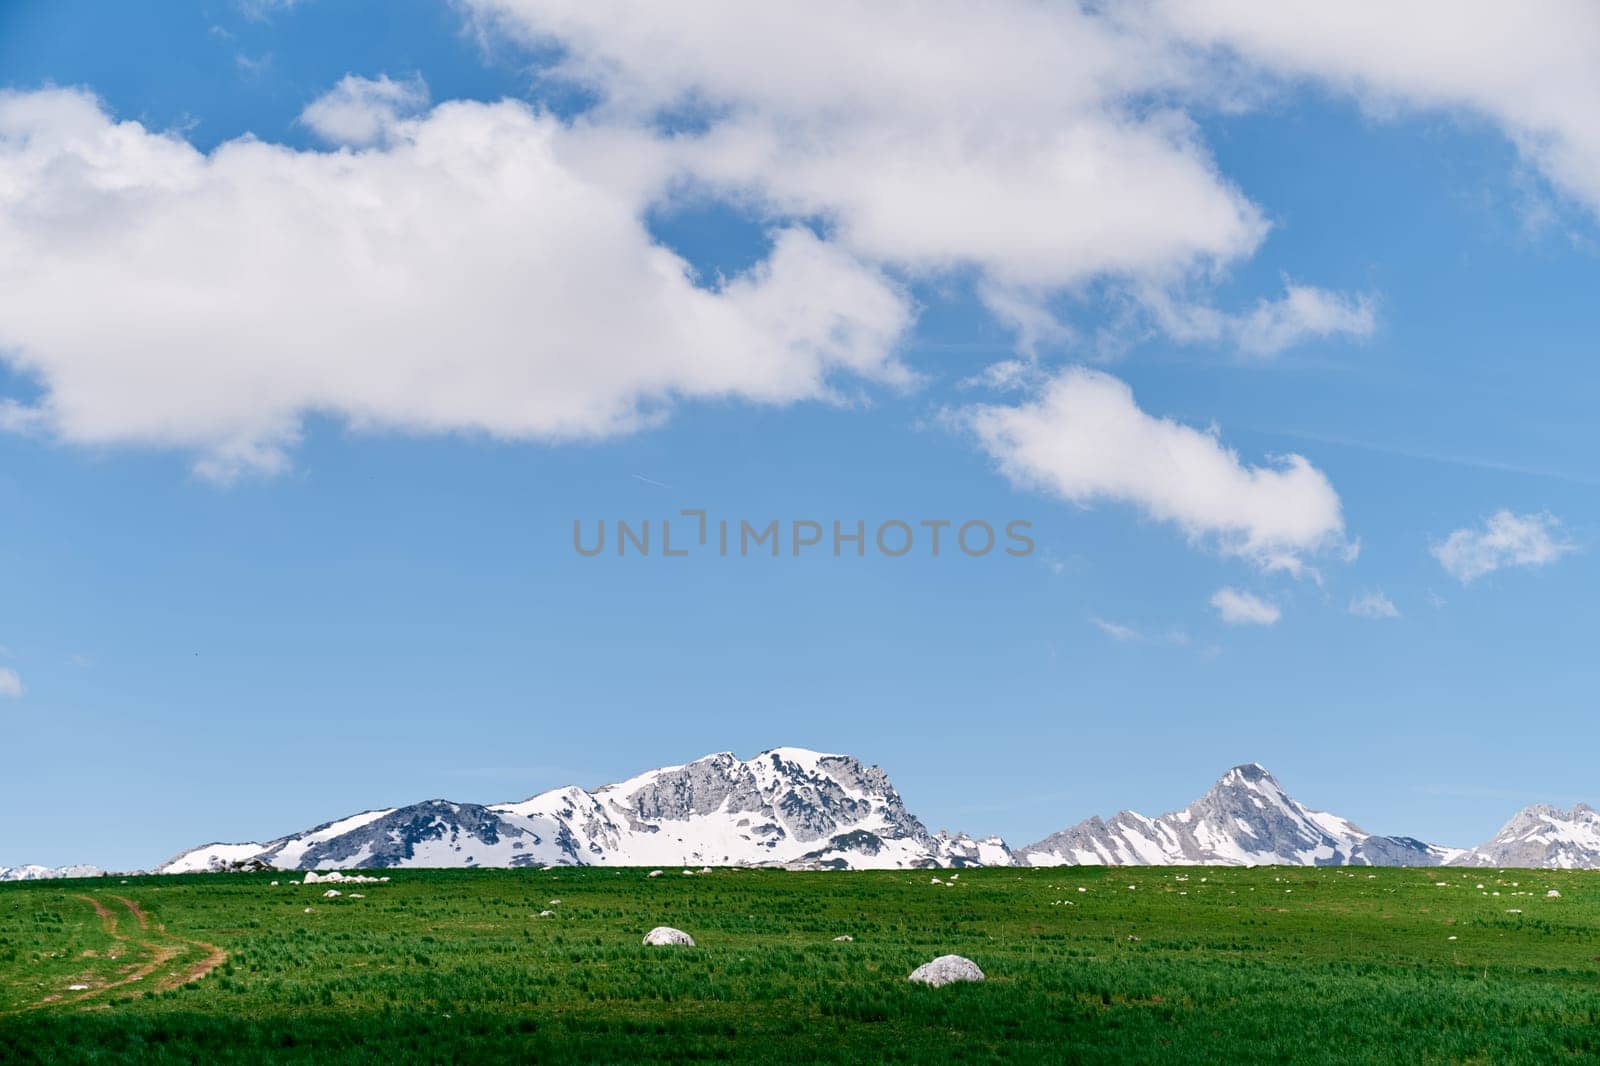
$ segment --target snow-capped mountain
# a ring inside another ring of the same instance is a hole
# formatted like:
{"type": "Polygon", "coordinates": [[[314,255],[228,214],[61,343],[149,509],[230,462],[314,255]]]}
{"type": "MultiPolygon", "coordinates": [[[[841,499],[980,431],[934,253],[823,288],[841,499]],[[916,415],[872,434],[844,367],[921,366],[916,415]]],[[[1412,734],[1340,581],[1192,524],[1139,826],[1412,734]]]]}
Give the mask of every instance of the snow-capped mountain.
{"type": "Polygon", "coordinates": [[[1249,865],[1370,865],[1427,866],[1443,864],[1460,852],[1405,837],[1374,836],[1336,815],[1311,810],[1292,799],[1266,769],[1254,763],[1231,768],[1204,796],[1181,810],[1153,818],[1126,810],[1106,821],[1094,817],[1014,852],[1019,865],[1162,865],[1185,864],[1249,865]]]}
{"type": "Polygon", "coordinates": [[[1584,869],[1600,867],[1600,813],[1584,803],[1566,811],[1547,805],[1530,806],[1515,814],[1491,840],[1457,857],[1452,864],[1476,866],[1564,868],[1584,869]]]}
{"type": "Polygon", "coordinates": [[[434,800],[399,808],[368,811],[266,843],[210,844],[179,855],[158,869],[173,873],[232,868],[255,861],[286,869],[556,865],[734,865],[779,864],[821,868],[879,868],[1010,863],[1004,841],[932,835],[905,807],[884,771],[852,757],[781,747],[744,761],[729,753],[714,754],[684,765],[662,768],[590,792],[572,785],[516,802],[489,806],[434,800]]]}
{"type": "Polygon", "coordinates": [[[30,864],[12,867],[0,867],[0,881],[15,881],[66,878],[99,877],[105,873],[97,867],[89,865],[74,865],[59,867],[49,867],[30,864]]]}

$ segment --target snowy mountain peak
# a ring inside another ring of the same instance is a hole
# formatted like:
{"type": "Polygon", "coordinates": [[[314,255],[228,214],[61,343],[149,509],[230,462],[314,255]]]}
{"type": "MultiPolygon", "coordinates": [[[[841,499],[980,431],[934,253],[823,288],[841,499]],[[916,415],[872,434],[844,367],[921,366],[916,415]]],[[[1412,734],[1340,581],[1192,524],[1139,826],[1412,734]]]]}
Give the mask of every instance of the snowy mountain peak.
{"type": "Polygon", "coordinates": [[[1600,865],[1600,813],[1588,805],[1580,803],[1565,811],[1550,805],[1534,805],[1517,812],[1490,841],[1459,856],[1455,861],[1459,865],[1503,867],[1589,868],[1600,865]]]}
{"type": "Polygon", "coordinates": [[[1205,794],[1185,808],[1154,818],[1125,810],[1106,822],[1094,817],[1016,852],[1018,861],[1030,865],[1092,864],[1137,865],[1201,864],[1250,865],[1324,865],[1341,864],[1434,865],[1455,853],[1403,837],[1375,837],[1342,817],[1307,808],[1291,798],[1272,774],[1257,762],[1232,767],[1205,794]]]}

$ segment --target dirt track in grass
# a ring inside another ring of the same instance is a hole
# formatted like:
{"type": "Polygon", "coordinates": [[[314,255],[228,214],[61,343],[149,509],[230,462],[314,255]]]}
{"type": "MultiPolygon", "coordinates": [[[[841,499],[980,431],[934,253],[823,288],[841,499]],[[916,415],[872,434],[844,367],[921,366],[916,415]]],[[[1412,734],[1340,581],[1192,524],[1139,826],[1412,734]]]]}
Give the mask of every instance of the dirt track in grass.
{"type": "Polygon", "coordinates": [[[104,1006],[109,993],[147,980],[150,991],[165,991],[204,977],[226,961],[228,953],[214,944],[175,936],[167,931],[163,923],[153,921],[148,913],[134,899],[110,894],[110,899],[127,911],[138,931],[132,935],[122,929],[119,912],[101,899],[87,895],[72,896],[92,907],[105,934],[116,945],[106,955],[117,959],[126,954],[140,960],[120,967],[117,976],[109,981],[88,974],[80,983],[89,987],[50,994],[21,1010],[32,1010],[60,1003],[91,1009],[104,1006]],[[203,954],[198,960],[183,961],[197,951],[203,954]]]}

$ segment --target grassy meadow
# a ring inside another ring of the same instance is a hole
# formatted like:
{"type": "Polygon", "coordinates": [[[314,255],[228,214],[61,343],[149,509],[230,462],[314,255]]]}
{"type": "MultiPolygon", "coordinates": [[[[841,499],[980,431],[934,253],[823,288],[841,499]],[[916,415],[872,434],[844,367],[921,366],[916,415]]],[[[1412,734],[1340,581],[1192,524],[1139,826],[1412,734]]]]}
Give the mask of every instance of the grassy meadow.
{"type": "Polygon", "coordinates": [[[738,869],[650,878],[643,869],[393,871],[390,884],[299,886],[293,873],[0,883],[0,1062],[675,1062],[706,1060],[794,1062],[1547,1062],[1600,1060],[1600,872],[1211,868],[965,870],[949,885],[950,871],[815,873],[738,869]],[[971,957],[988,981],[933,990],[904,981],[914,967],[946,952],[971,957]],[[644,948],[642,934],[663,923],[693,934],[695,948],[644,948]]]}

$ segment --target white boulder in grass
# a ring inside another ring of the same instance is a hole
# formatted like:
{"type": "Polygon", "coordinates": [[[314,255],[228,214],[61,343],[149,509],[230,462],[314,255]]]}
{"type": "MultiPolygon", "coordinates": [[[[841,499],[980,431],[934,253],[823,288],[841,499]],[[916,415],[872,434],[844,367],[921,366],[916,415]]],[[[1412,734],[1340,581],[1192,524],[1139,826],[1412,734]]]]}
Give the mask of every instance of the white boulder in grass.
{"type": "Polygon", "coordinates": [[[680,930],[670,927],[661,926],[653,929],[644,937],[643,944],[649,946],[695,946],[695,942],[690,935],[680,930]]]}
{"type": "Polygon", "coordinates": [[[938,987],[957,982],[985,980],[985,975],[975,963],[965,957],[954,955],[945,955],[937,958],[913,971],[908,977],[909,981],[938,987]]]}

